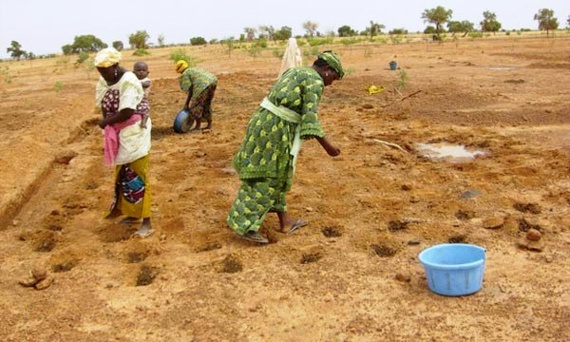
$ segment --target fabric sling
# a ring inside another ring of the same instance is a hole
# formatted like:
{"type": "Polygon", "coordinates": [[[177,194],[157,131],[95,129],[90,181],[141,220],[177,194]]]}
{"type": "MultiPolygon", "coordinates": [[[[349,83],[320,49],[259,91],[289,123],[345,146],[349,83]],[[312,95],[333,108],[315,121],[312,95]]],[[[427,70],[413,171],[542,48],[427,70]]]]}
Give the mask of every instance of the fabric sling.
{"type": "Polygon", "coordinates": [[[266,96],[261,103],[260,106],[268,110],[272,113],[278,116],[285,121],[293,123],[297,125],[296,127],[295,134],[292,146],[290,153],[293,157],[293,170],[295,170],[297,158],[302,144],[302,140],[300,135],[301,125],[300,126],[301,119],[301,115],[294,111],[288,108],[281,106],[277,106],[270,101],[266,96]]]}

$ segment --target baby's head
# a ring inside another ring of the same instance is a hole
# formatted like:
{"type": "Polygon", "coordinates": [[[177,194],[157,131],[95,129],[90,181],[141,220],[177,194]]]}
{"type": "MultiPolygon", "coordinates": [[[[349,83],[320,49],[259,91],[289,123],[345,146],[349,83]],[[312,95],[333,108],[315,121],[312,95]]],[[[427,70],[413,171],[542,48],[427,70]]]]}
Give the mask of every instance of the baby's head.
{"type": "Polygon", "coordinates": [[[149,73],[148,66],[145,62],[141,61],[139,61],[135,63],[133,67],[133,71],[139,80],[141,80],[147,77],[149,73]]]}

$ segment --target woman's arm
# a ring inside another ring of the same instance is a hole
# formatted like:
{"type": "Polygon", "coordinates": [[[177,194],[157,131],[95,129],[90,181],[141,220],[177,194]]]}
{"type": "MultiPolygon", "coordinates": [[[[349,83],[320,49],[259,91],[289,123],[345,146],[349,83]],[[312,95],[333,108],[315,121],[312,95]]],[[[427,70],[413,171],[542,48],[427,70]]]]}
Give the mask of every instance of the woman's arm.
{"type": "Polygon", "coordinates": [[[191,86],[188,90],[188,95],[183,108],[184,110],[188,110],[189,108],[190,101],[192,97],[193,93],[193,87],[191,86]]]}
{"type": "Polygon", "coordinates": [[[317,141],[318,141],[328,154],[330,156],[334,157],[339,155],[340,153],[340,149],[330,143],[326,137],[315,137],[317,141]]]}
{"type": "Polygon", "coordinates": [[[116,123],[125,121],[127,120],[134,114],[135,110],[130,108],[125,108],[115,115],[108,117],[105,118],[99,122],[99,127],[101,128],[105,128],[105,126],[116,123]]]}

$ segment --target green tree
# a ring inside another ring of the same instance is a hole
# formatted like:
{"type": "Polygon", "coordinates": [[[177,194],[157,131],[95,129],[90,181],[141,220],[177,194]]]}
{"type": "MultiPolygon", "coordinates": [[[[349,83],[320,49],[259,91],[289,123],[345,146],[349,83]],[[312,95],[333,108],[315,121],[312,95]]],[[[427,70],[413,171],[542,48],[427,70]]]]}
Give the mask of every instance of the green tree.
{"type": "Polygon", "coordinates": [[[69,55],[73,53],[73,46],[71,44],[67,44],[67,45],[62,46],[62,51],[64,55],[69,55]]]}
{"type": "Polygon", "coordinates": [[[279,30],[275,32],[274,37],[275,40],[280,40],[282,41],[287,40],[292,37],[292,28],[291,28],[287,26],[284,26],[279,29],[279,30]]]}
{"type": "Polygon", "coordinates": [[[432,35],[436,33],[436,30],[434,26],[430,25],[429,25],[424,29],[423,33],[426,34],[428,34],[432,35]]]}
{"type": "Polygon", "coordinates": [[[206,45],[207,43],[207,41],[202,37],[194,37],[190,39],[190,44],[193,45],[206,45]]]}
{"type": "Polygon", "coordinates": [[[382,30],[385,29],[385,25],[381,24],[376,22],[370,21],[370,26],[367,28],[370,35],[372,37],[376,36],[382,33],[382,30]]]}
{"type": "Polygon", "coordinates": [[[550,30],[554,30],[558,29],[559,24],[558,19],[554,17],[554,11],[550,9],[542,8],[544,9],[540,9],[538,13],[534,15],[534,20],[537,20],[539,23],[539,30],[546,30],[548,36],[550,30]]]}
{"type": "Polygon", "coordinates": [[[482,32],[491,32],[495,33],[501,29],[502,24],[498,21],[495,13],[490,11],[486,11],[482,13],[484,18],[480,23],[482,32]]]}
{"type": "Polygon", "coordinates": [[[407,30],[403,28],[395,28],[390,31],[389,32],[390,35],[403,35],[408,34],[408,30],[407,30]]]}
{"type": "Polygon", "coordinates": [[[318,23],[310,21],[307,21],[302,24],[303,28],[306,32],[306,35],[309,37],[314,37],[317,33],[317,29],[319,25],[318,23]]]}
{"type": "Polygon", "coordinates": [[[140,31],[140,30],[135,33],[130,35],[129,38],[129,43],[132,49],[133,48],[134,48],[138,50],[143,50],[148,48],[148,44],[147,42],[150,37],[146,31],[140,31]]]}
{"type": "Polygon", "coordinates": [[[339,37],[350,37],[357,36],[358,34],[356,31],[349,26],[348,25],[344,25],[340,27],[339,27],[337,31],[339,37]]]}
{"type": "Polygon", "coordinates": [[[567,27],[570,28],[570,16],[569,14],[567,21],[567,27]]]}
{"type": "Polygon", "coordinates": [[[463,36],[465,37],[468,33],[474,30],[474,24],[468,21],[449,21],[447,24],[448,30],[449,32],[454,33],[459,33],[464,32],[463,36]]]}
{"type": "Polygon", "coordinates": [[[114,41],[112,44],[112,45],[116,50],[121,51],[124,49],[124,45],[122,41],[114,41]]]}
{"type": "Polygon", "coordinates": [[[27,52],[21,49],[21,45],[20,43],[16,41],[11,41],[11,46],[6,49],[7,53],[10,53],[10,56],[19,61],[23,56],[24,58],[27,56],[27,52]]]}
{"type": "Polygon", "coordinates": [[[440,38],[440,34],[442,31],[442,25],[451,19],[453,11],[451,10],[447,10],[441,6],[437,6],[436,8],[430,9],[425,9],[421,17],[427,23],[431,23],[435,25],[435,31],[438,38],[440,38]]]}
{"type": "Polygon", "coordinates": [[[96,52],[102,49],[107,47],[108,45],[104,43],[98,38],[93,35],[81,35],[74,37],[74,43],[70,45],[65,45],[61,48],[64,54],[68,54],[84,52],[96,52]]]}

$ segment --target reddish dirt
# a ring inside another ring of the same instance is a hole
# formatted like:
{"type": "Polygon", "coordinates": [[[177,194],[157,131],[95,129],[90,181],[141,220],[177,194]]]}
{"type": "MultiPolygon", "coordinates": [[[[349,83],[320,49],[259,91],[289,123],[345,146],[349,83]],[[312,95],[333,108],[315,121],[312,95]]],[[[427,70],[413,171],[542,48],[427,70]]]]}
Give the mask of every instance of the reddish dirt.
{"type": "MultiPolygon", "coordinates": [[[[101,219],[112,198],[112,170],[103,165],[101,134],[94,109],[95,69],[74,65],[74,57],[0,63],[0,162],[3,166],[0,175],[0,336],[3,341],[399,341],[421,340],[442,341],[561,341],[569,338],[570,312],[570,181],[569,177],[570,155],[570,38],[500,37],[442,43],[370,44],[325,46],[341,53],[347,76],[326,89],[319,115],[329,138],[342,149],[340,157],[330,159],[315,140],[303,144],[294,185],[288,197],[290,212],[311,222],[293,235],[276,234],[277,217],[268,216],[262,229],[272,240],[268,246],[256,246],[235,237],[224,221],[240,183],[230,162],[242,139],[248,119],[276,78],[281,63],[269,50],[254,58],[241,48],[229,53],[221,46],[184,48],[199,64],[220,76],[214,104],[214,130],[208,134],[175,134],[170,127],[184,100],[169,58],[172,49],[152,49],[147,59],[153,81],[151,97],[153,132],[151,167],[154,235],[146,239],[129,238],[135,228],[101,219]],[[466,297],[446,297],[431,293],[417,255],[423,248],[452,241],[476,244],[486,248],[487,262],[482,290],[466,297]],[[423,156],[417,146],[423,143],[455,144],[486,153],[469,160],[440,160],[423,156]],[[20,285],[34,268],[46,270],[52,282],[42,290],[20,285]],[[518,246],[531,227],[541,232],[542,252],[518,246]],[[384,92],[370,95],[366,89],[371,85],[384,86],[384,92]],[[396,91],[404,70],[408,76],[405,86],[396,91]],[[387,64],[395,59],[401,69],[391,72],[387,64]]],[[[137,59],[127,50],[123,66],[130,68],[137,59]]],[[[306,65],[315,57],[304,56],[306,65]]]]}

